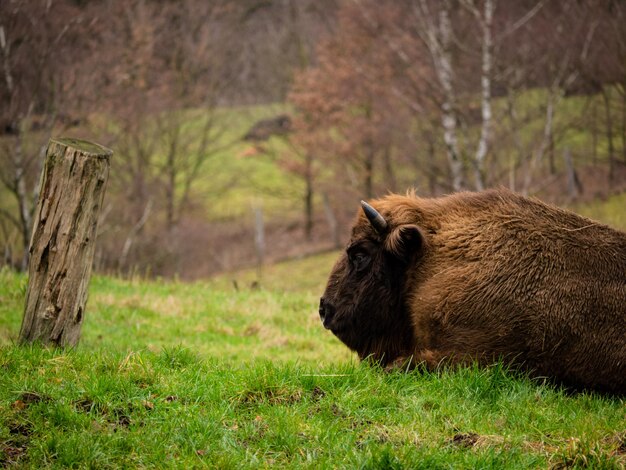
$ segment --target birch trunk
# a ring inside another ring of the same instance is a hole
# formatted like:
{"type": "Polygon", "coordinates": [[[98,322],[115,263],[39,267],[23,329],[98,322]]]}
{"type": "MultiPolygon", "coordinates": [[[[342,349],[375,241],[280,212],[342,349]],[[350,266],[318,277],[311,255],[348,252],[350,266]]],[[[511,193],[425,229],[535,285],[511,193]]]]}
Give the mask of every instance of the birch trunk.
{"type": "Polygon", "coordinates": [[[452,178],[452,185],[454,190],[458,191],[462,189],[464,185],[463,170],[458,146],[457,131],[456,96],[453,82],[454,78],[454,73],[452,65],[452,59],[450,47],[452,38],[452,29],[448,12],[445,8],[440,11],[439,18],[439,28],[441,39],[440,47],[438,47],[438,57],[435,63],[438,77],[444,91],[444,99],[442,105],[442,123],[444,132],[443,136],[452,178]]]}
{"type": "Polygon", "coordinates": [[[25,165],[22,147],[22,137],[20,133],[17,137],[17,143],[15,149],[14,163],[15,167],[14,182],[15,194],[18,204],[21,229],[21,234],[24,247],[20,268],[24,272],[28,265],[29,255],[27,249],[30,237],[30,232],[32,225],[31,209],[27,194],[25,175],[25,165]]]}
{"type": "Polygon", "coordinates": [[[483,38],[482,49],[481,93],[482,97],[481,103],[482,125],[480,138],[475,156],[475,182],[477,190],[483,190],[485,186],[485,181],[484,162],[487,154],[491,131],[492,112],[491,107],[491,75],[493,58],[493,49],[492,28],[494,8],[493,0],[485,0],[484,7],[483,17],[478,19],[481,25],[483,38]]]}
{"type": "Polygon", "coordinates": [[[415,4],[416,19],[422,32],[421,36],[430,53],[438,80],[443,92],[441,107],[441,119],[443,130],[443,138],[446,149],[446,153],[451,176],[452,188],[456,191],[461,190],[464,186],[463,166],[458,146],[457,127],[456,95],[454,85],[454,73],[451,48],[452,42],[452,27],[448,10],[450,6],[446,1],[439,11],[437,19],[432,15],[426,1],[423,0],[415,4]]]}
{"type": "Polygon", "coordinates": [[[75,346],[79,341],[94,253],[98,216],[102,203],[108,176],[111,151],[98,145],[73,139],[51,139],[48,147],[30,245],[29,278],[24,316],[20,333],[20,342],[27,343],[38,341],[44,344],[60,346],[75,346]]]}

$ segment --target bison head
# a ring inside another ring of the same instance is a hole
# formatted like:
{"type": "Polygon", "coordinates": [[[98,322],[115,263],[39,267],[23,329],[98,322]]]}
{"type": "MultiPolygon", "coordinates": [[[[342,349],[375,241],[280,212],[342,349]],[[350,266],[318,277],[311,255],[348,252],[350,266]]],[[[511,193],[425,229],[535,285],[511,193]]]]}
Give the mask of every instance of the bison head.
{"type": "Polygon", "coordinates": [[[330,330],[362,359],[368,358],[385,365],[402,355],[409,354],[413,346],[412,324],[405,304],[409,271],[420,260],[425,248],[425,239],[421,230],[416,224],[400,223],[388,214],[387,219],[371,206],[362,201],[362,209],[352,230],[352,237],[345,251],[335,265],[320,303],[319,312],[324,327],[330,330]]]}

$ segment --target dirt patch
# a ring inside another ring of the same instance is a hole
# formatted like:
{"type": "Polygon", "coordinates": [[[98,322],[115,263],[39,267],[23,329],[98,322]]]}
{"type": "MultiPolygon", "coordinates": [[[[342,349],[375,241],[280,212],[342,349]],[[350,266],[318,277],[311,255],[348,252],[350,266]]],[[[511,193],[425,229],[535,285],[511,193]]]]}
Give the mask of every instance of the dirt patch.
{"type": "Polygon", "coordinates": [[[26,453],[30,437],[33,433],[33,429],[31,424],[17,420],[8,422],[7,426],[9,430],[9,438],[3,441],[0,441],[0,467],[4,468],[9,466],[18,464],[23,455],[26,453]]]}
{"type": "Polygon", "coordinates": [[[311,394],[311,396],[314,401],[318,401],[325,397],[326,396],[326,392],[324,390],[317,386],[316,386],[312,389],[311,394]]]}
{"type": "Polygon", "coordinates": [[[4,468],[15,465],[18,465],[21,458],[26,452],[27,449],[25,445],[19,445],[10,440],[0,444],[0,467],[4,468]]]}
{"type": "Polygon", "coordinates": [[[88,398],[84,398],[73,402],[75,409],[77,412],[88,413],[94,410],[95,406],[94,402],[88,398]]]}
{"type": "Polygon", "coordinates": [[[46,403],[52,401],[51,397],[35,392],[26,391],[21,393],[18,398],[18,399],[13,402],[12,407],[17,410],[22,410],[30,406],[30,405],[42,402],[46,403]]]}
{"type": "Polygon", "coordinates": [[[477,433],[459,433],[454,435],[450,441],[450,443],[456,446],[467,448],[472,447],[479,441],[480,437],[477,433]]]}

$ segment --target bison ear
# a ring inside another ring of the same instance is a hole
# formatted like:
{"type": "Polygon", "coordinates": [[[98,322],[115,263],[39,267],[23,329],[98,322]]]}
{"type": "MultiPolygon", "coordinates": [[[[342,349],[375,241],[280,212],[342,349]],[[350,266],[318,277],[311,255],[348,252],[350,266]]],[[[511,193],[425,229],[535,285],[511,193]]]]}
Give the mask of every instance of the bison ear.
{"type": "Polygon", "coordinates": [[[386,250],[401,260],[409,261],[413,254],[420,252],[424,244],[424,237],[419,227],[415,225],[407,224],[395,228],[390,232],[385,241],[384,244],[386,250]]]}

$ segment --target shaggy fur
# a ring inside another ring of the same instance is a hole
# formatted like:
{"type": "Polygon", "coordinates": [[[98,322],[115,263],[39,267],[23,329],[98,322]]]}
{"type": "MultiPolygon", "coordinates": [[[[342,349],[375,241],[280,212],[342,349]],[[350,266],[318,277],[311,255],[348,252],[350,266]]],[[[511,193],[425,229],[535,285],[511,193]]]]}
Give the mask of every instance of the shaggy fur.
{"type": "Polygon", "coordinates": [[[476,193],[460,193],[435,199],[393,195],[370,202],[386,219],[388,226],[383,234],[377,233],[360,210],[353,228],[349,245],[334,267],[320,305],[320,314],[325,326],[363,359],[369,357],[385,365],[407,360],[435,369],[441,362],[454,363],[472,361],[487,363],[503,358],[512,365],[565,384],[623,394],[626,390],[626,234],[575,214],[504,190],[492,190],[476,193]]]}

